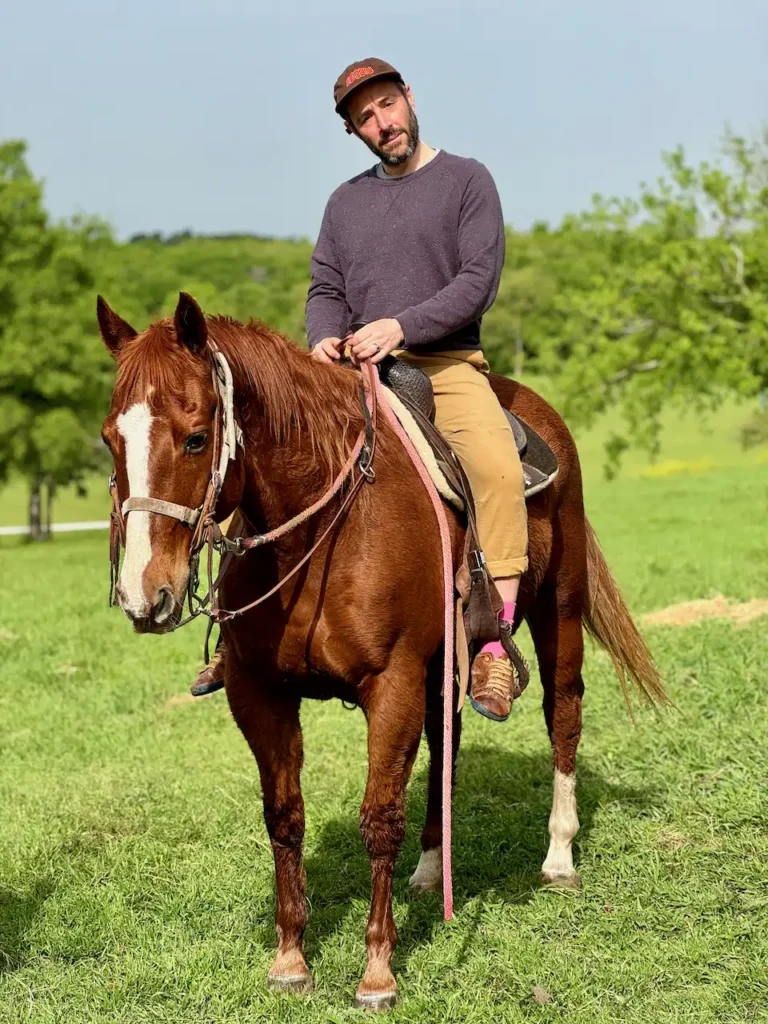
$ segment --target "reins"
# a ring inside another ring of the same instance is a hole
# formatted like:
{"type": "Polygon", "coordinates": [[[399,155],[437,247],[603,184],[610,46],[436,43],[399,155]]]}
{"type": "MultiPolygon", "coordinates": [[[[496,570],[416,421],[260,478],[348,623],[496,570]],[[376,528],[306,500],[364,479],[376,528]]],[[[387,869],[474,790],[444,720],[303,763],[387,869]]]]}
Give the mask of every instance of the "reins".
{"type": "Polygon", "coordinates": [[[276,594],[310,559],[350,507],[364,483],[375,480],[373,462],[376,446],[376,431],[378,414],[377,373],[370,363],[364,364],[360,396],[364,424],[343,467],[328,489],[309,507],[278,527],[264,533],[230,539],[224,536],[215,517],[217,503],[224,483],[229,462],[236,458],[238,445],[243,448],[242,433],[235,419],[232,373],[226,358],[214,341],[208,338],[212,361],[212,376],[217,399],[214,415],[211,475],[201,506],[192,508],[152,497],[130,496],[120,506],[115,476],[110,477],[112,504],[110,520],[110,581],[109,604],[115,606],[121,549],[126,543],[126,516],[133,511],[146,511],[171,517],[194,531],[190,546],[189,582],[187,589],[188,616],[172,626],[171,631],[180,628],[202,614],[208,616],[212,623],[229,621],[255,608],[276,594]],[[220,585],[234,557],[276,541],[290,533],[328,505],[344,487],[356,466],[358,472],[340,506],[318,539],[293,568],[269,591],[247,605],[233,610],[218,608],[215,603],[220,585]],[[202,597],[199,593],[199,561],[201,550],[207,546],[207,593],[202,597]],[[213,574],[213,551],[223,556],[217,576],[213,574]]]}

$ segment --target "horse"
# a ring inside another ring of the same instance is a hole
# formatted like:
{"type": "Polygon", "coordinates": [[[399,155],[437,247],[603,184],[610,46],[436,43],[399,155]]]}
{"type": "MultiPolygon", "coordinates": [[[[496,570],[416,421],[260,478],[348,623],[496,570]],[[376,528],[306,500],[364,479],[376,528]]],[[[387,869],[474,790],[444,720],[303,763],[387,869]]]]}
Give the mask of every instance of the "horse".
{"type": "MultiPolygon", "coordinates": [[[[440,537],[428,494],[394,430],[381,416],[376,429],[375,482],[366,481],[340,514],[341,493],[308,518],[301,517],[339,472],[366,422],[358,370],[320,364],[305,351],[265,324],[204,315],[193,298],[181,292],[175,314],[139,333],[98,298],[101,337],[117,363],[114,391],[102,435],[112,454],[118,502],[137,501],[125,522],[125,554],[116,589],[117,600],[137,632],[165,633],[179,623],[190,578],[191,530],[176,516],[146,509],[135,496],[147,496],[153,508],[197,509],[204,503],[216,460],[216,420],[220,404],[212,368],[217,350],[231,366],[233,405],[243,441],[221,484],[213,514],[219,523],[239,509],[246,522],[262,532],[297,516],[298,525],[272,544],[233,558],[219,590],[222,608],[237,608],[274,587],[269,600],[221,625],[227,646],[226,693],[231,712],[257,761],[275,870],[277,951],[267,979],[272,989],[308,992],[314,983],[302,949],[307,916],[303,859],[305,819],[300,779],[303,755],[299,710],[302,699],[338,698],[361,707],[368,724],[368,772],[359,825],[370,862],[371,904],[366,933],[367,963],[355,1004],[382,1010],[398,999],[391,961],[397,935],[392,909],[393,867],[405,834],[404,794],[423,731],[430,751],[427,804],[419,861],[410,883],[417,892],[439,888],[441,881],[442,653],[444,630],[440,537]]],[[[490,382],[501,403],[531,425],[551,447],[561,467],[554,484],[529,500],[529,568],[522,579],[515,625],[526,619],[536,651],[555,770],[549,847],[541,870],[544,883],[579,886],[571,844],[579,827],[575,788],[576,754],[581,732],[584,629],[609,652],[626,694],[625,675],[653,702],[667,700],[657,671],[627,609],[584,512],[580,466],[574,441],[560,416],[534,390],[495,374],[490,382]]],[[[459,512],[447,511],[455,569],[460,563],[465,528],[459,512]]],[[[462,718],[454,709],[452,759],[455,768],[462,718]]]]}

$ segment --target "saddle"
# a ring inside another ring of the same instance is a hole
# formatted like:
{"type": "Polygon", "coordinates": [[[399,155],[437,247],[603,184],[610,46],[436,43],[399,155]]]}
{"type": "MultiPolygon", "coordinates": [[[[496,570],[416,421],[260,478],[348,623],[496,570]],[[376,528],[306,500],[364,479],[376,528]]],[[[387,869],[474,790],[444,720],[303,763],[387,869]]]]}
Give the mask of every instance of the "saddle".
{"type": "MultiPolygon", "coordinates": [[[[421,369],[388,355],[379,365],[381,383],[393,391],[411,413],[433,451],[439,467],[453,491],[463,500],[465,508],[474,506],[469,483],[454,452],[434,423],[435,407],[432,386],[428,376],[421,369]]],[[[523,471],[525,484],[525,499],[529,498],[548,487],[557,476],[558,466],[556,456],[535,430],[508,410],[504,410],[515,440],[523,471]]]]}

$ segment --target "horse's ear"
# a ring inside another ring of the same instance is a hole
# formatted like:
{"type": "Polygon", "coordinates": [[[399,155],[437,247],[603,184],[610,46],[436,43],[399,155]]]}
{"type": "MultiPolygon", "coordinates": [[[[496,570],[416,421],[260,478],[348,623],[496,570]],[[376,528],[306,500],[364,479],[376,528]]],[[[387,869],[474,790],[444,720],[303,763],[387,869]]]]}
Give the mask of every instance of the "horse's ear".
{"type": "Polygon", "coordinates": [[[188,294],[180,291],[178,304],[175,312],[174,321],[177,338],[183,344],[194,354],[199,354],[206,345],[208,333],[204,315],[196,301],[188,294]]]}
{"type": "Polygon", "coordinates": [[[97,317],[102,338],[106,346],[112,355],[116,355],[118,350],[123,343],[134,339],[138,333],[134,328],[115,313],[100,294],[97,298],[97,317]]]}

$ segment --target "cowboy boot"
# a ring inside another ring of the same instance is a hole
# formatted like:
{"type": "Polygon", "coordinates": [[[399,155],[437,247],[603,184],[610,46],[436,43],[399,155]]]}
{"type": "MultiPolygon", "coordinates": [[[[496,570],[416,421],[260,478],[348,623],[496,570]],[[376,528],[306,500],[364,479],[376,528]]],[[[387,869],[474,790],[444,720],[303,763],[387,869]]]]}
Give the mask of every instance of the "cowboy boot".
{"type": "Polygon", "coordinates": [[[214,655],[207,665],[198,675],[190,690],[191,694],[196,697],[213,693],[225,686],[224,673],[226,649],[222,638],[219,637],[214,655]]]}
{"type": "Polygon", "coordinates": [[[470,702],[476,711],[493,721],[504,721],[509,717],[513,700],[517,699],[528,684],[530,675],[528,664],[512,638],[512,625],[502,619],[499,624],[500,640],[504,653],[498,657],[490,651],[480,651],[472,662],[470,702]]]}

